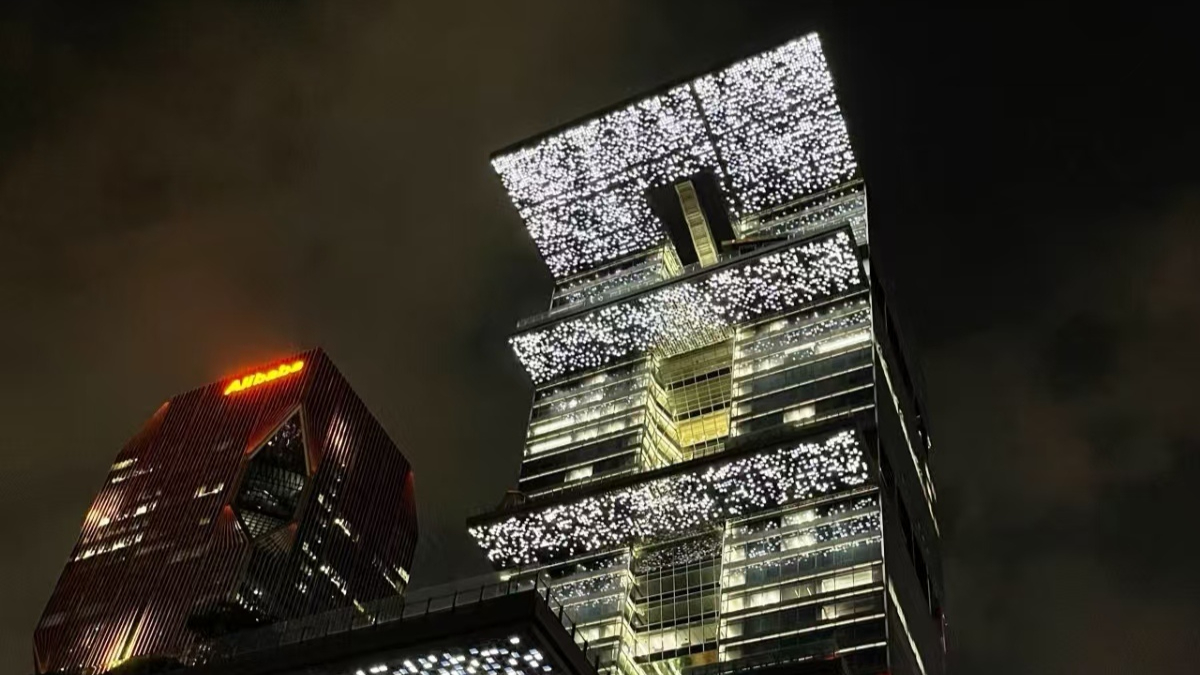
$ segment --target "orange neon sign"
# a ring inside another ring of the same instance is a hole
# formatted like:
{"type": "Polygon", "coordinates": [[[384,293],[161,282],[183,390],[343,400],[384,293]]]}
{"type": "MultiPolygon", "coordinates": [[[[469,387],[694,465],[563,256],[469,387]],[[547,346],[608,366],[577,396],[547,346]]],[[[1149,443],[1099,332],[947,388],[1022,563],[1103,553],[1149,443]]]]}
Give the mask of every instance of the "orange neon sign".
{"type": "Polygon", "coordinates": [[[300,371],[305,364],[301,359],[291,363],[283,364],[266,371],[261,371],[233,380],[224,391],[224,395],[229,395],[300,371]]]}

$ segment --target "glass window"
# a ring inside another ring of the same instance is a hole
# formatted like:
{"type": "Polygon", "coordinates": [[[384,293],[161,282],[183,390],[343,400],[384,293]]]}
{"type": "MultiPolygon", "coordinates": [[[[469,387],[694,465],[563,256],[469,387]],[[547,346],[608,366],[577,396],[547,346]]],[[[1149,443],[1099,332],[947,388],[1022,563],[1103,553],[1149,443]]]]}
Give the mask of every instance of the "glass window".
{"type": "Polygon", "coordinates": [[[780,589],[772,589],[770,590],[762,591],[751,594],[749,602],[750,607],[757,607],[780,602],[780,589]]]}

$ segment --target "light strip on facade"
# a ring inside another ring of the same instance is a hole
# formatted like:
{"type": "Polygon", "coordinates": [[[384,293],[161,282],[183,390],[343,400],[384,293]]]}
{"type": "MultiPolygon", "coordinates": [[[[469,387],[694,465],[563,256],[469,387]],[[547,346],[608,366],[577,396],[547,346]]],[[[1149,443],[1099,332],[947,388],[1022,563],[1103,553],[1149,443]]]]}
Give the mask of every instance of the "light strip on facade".
{"type": "Polygon", "coordinates": [[[885,641],[877,642],[840,649],[835,653],[839,655],[869,649],[887,647],[887,642],[885,641]]]}
{"type": "Polygon", "coordinates": [[[494,563],[504,566],[524,565],[616,548],[638,540],[674,535],[759,511],[862,485],[867,481],[867,467],[863,450],[855,433],[843,430],[823,439],[768,451],[693,472],[665,476],[644,483],[513,516],[495,523],[472,527],[469,531],[494,563]]]}
{"type": "Polygon", "coordinates": [[[698,342],[709,342],[732,329],[736,324],[808,304],[862,286],[862,276],[852,236],[843,230],[692,279],[684,280],[620,303],[606,306],[544,328],[516,335],[509,342],[535,383],[543,383],[581,370],[594,369],[655,349],[671,353],[688,350],[698,342]]]}
{"type": "Polygon", "coordinates": [[[922,471],[921,464],[913,449],[905,420],[905,416],[892,382],[887,361],[880,346],[876,343],[876,352],[880,360],[890,396],[900,424],[903,437],[922,489],[922,495],[936,533],[940,537],[940,529],[929,494],[931,487],[927,484],[925,472],[922,471]]]}
{"type": "MultiPolygon", "coordinates": [[[[730,644],[735,644],[739,646],[773,640],[791,636],[816,632],[841,626],[878,620],[886,616],[882,613],[836,621],[826,622],[813,626],[785,631],[744,639],[725,639],[730,644]]],[[[738,620],[754,615],[738,616],[738,620]]],[[[776,612],[780,608],[773,608],[776,612]]]]}
{"type": "MultiPolygon", "coordinates": [[[[723,624],[776,613],[785,610],[802,607],[809,607],[831,603],[841,600],[868,597],[882,593],[884,584],[880,583],[841,593],[816,598],[784,599],[777,603],[765,604],[746,610],[724,610],[721,618],[723,624]]],[[[768,586],[756,586],[747,590],[722,594],[726,600],[730,596],[745,596],[782,587],[794,583],[795,579],[789,580],[768,586]]],[[[744,643],[754,642],[784,635],[784,632],[772,635],[745,638],[744,643]]],[[[854,620],[882,618],[884,614],[876,614],[865,617],[853,617],[854,620]]],[[[730,644],[744,641],[738,638],[724,638],[730,644]]],[[[824,624],[817,629],[830,625],[824,624]]]]}
{"type": "Polygon", "coordinates": [[[923,660],[914,639],[911,634],[905,615],[895,592],[893,584],[889,576],[887,583],[888,594],[893,606],[896,610],[897,615],[904,631],[910,648],[914,656],[922,675],[928,675],[923,660]]]}

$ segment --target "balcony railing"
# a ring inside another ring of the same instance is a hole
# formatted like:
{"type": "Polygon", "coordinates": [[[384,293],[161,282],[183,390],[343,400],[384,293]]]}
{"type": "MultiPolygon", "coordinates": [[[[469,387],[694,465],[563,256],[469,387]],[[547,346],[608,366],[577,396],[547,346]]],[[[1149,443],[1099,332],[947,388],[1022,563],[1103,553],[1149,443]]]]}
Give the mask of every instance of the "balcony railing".
{"type": "Polygon", "coordinates": [[[541,575],[534,578],[513,579],[467,586],[460,582],[417,590],[402,596],[389,597],[362,604],[360,608],[350,607],[292,620],[288,620],[225,636],[199,645],[192,650],[189,660],[194,663],[212,663],[255,652],[276,649],[333,635],[394,623],[419,619],[440,613],[457,611],[499,597],[521,594],[533,594],[546,604],[594,668],[599,669],[599,654],[589,654],[589,644],[552,592],[547,576],[541,575]]]}

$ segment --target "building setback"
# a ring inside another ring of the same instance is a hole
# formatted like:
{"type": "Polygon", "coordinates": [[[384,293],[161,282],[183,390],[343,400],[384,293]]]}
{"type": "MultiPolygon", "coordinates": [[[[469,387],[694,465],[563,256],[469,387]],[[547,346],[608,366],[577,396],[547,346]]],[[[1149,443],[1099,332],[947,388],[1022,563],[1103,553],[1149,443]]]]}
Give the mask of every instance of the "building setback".
{"type": "Polygon", "coordinates": [[[78,540],[34,633],[36,671],[98,673],[134,659],[183,659],[199,641],[260,624],[350,606],[403,592],[418,538],[412,474],[408,462],[323,351],[313,350],[176,396],[163,404],[118,456],[85,517],[78,540]]]}
{"type": "Polygon", "coordinates": [[[498,152],[492,162],[556,282],[549,311],[520,323],[511,345],[536,387],[518,486],[496,511],[471,520],[468,528],[496,568],[519,577],[546,575],[605,670],[635,675],[720,672],[768,667],[797,671],[942,675],[944,651],[939,537],[926,417],[870,252],[865,189],[818,38],[813,34],[498,152]]]}
{"type": "Polygon", "coordinates": [[[468,579],[348,608],[282,622],[226,636],[198,646],[194,666],[175,673],[195,675],[596,675],[595,662],[585,657],[586,642],[553,599],[546,579],[533,577],[525,580],[468,579]]]}

